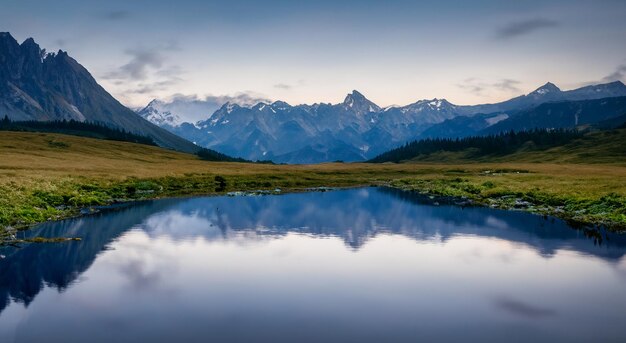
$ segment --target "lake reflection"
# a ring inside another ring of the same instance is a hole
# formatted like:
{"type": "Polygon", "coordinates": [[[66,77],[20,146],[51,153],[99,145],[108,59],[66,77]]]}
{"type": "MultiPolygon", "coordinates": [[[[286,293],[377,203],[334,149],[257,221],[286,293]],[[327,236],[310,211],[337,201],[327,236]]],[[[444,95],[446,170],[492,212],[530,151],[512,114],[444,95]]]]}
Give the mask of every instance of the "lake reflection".
{"type": "Polygon", "coordinates": [[[626,327],[622,324],[626,314],[626,236],[604,234],[602,244],[561,222],[519,212],[428,205],[417,195],[384,188],[366,188],[325,192],[256,197],[213,197],[161,200],[142,203],[94,216],[40,225],[28,235],[82,237],[84,241],[0,249],[0,342],[135,342],[139,341],[238,342],[300,342],[531,341],[626,341],[626,327]]]}

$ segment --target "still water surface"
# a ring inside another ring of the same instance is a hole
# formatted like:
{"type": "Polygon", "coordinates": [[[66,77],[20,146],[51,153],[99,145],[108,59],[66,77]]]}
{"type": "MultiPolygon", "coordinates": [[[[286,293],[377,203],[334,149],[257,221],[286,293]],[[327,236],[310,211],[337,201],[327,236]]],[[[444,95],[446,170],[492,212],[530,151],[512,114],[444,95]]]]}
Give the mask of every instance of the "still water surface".
{"type": "Polygon", "coordinates": [[[0,342],[394,342],[445,341],[626,342],[626,236],[604,234],[600,242],[561,222],[524,213],[428,204],[415,195],[385,188],[358,189],[258,197],[207,197],[151,201],[88,217],[40,225],[28,235],[83,237],[81,242],[33,245],[0,249],[0,342]]]}

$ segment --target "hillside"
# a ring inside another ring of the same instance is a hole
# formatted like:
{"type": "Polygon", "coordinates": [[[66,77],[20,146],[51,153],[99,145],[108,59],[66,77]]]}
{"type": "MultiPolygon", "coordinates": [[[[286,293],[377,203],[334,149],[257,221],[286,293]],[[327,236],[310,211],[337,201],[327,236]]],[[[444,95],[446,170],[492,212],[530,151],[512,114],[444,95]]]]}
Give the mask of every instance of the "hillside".
{"type": "MultiPolygon", "coordinates": [[[[332,187],[368,185],[386,185],[441,196],[465,196],[477,202],[505,208],[515,207],[516,199],[523,199],[535,205],[526,209],[587,223],[605,223],[617,227],[626,227],[626,199],[626,166],[622,163],[588,165],[588,164],[508,162],[470,163],[460,160],[455,165],[451,159],[446,163],[356,164],[336,163],[312,165],[274,165],[203,161],[194,155],[176,152],[153,146],[56,134],[20,132],[0,132],[0,243],[5,225],[22,227],[37,222],[62,218],[78,214],[81,209],[118,202],[172,196],[203,194],[222,194],[229,191],[265,190],[269,192],[284,191],[297,191],[313,187],[332,187]],[[567,202],[566,208],[554,207],[567,202]],[[485,171],[498,171],[494,176],[485,171]]],[[[613,149],[618,155],[623,149],[623,129],[618,133],[619,143],[614,137],[594,136],[584,144],[595,145],[604,151],[613,149]]]]}
{"type": "Polygon", "coordinates": [[[550,102],[561,102],[570,101],[589,100],[614,97],[626,96],[626,85],[619,81],[602,84],[592,85],[566,91],[563,91],[551,82],[545,84],[527,95],[523,95],[500,103],[469,106],[464,106],[462,109],[464,114],[495,113],[504,113],[513,112],[521,110],[530,109],[539,105],[550,102]]]}
{"type": "Polygon", "coordinates": [[[14,122],[6,117],[0,121],[0,131],[36,132],[51,133],[56,133],[109,140],[123,141],[157,146],[150,137],[134,134],[121,129],[112,128],[103,124],[84,122],[72,120],[68,121],[64,120],[44,121],[24,121],[14,122]]]}
{"type": "Polygon", "coordinates": [[[626,97],[615,96],[606,98],[586,100],[562,101],[544,103],[538,106],[526,109],[504,113],[498,112],[487,114],[477,114],[473,116],[459,116],[432,126],[416,137],[416,139],[437,138],[458,138],[479,135],[495,134],[512,130],[518,131],[539,128],[571,128],[589,125],[596,125],[602,128],[612,128],[626,122],[622,117],[626,116],[626,97]]]}
{"type": "Polygon", "coordinates": [[[592,100],[546,103],[529,110],[523,111],[507,119],[501,121],[479,132],[479,134],[490,134],[512,130],[518,131],[539,128],[572,128],[584,125],[594,124],[622,116],[626,114],[626,97],[612,97],[592,100]]]}
{"type": "Polygon", "coordinates": [[[496,139],[490,142],[490,136],[467,137],[460,141],[452,140],[428,140],[416,141],[383,154],[372,160],[374,162],[410,162],[453,163],[519,162],[526,162],[589,163],[626,164],[626,128],[608,130],[594,131],[583,134],[571,135],[563,141],[557,141],[542,145],[530,140],[518,142],[509,149],[502,148],[497,151],[482,148],[485,142],[492,145],[505,145],[505,138],[501,141],[496,139]]]}
{"type": "Polygon", "coordinates": [[[542,151],[533,151],[530,149],[523,150],[502,159],[502,161],[539,162],[554,162],[563,163],[626,164],[626,128],[590,132],[583,137],[575,140],[567,144],[542,151]]]}
{"type": "Polygon", "coordinates": [[[167,131],[149,122],[121,104],[99,85],[89,72],[66,52],[47,53],[31,38],[20,44],[8,33],[0,33],[0,117],[7,115],[12,120],[18,121],[33,120],[41,121],[62,120],[72,120],[103,123],[115,128],[120,128],[134,133],[151,137],[158,145],[179,151],[194,152],[199,148],[194,144],[167,131]]]}

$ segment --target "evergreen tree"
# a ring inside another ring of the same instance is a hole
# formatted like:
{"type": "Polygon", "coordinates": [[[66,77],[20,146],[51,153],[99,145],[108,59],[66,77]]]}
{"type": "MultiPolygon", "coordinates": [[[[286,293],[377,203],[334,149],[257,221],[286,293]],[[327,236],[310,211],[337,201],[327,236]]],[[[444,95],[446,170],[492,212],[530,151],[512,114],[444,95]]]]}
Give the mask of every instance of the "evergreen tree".
{"type": "Polygon", "coordinates": [[[136,143],[151,145],[156,145],[154,141],[150,137],[137,134],[121,129],[112,127],[96,122],[83,122],[74,120],[36,121],[12,121],[6,116],[0,122],[0,130],[9,131],[38,132],[59,133],[86,137],[120,141],[126,141],[136,143]]]}
{"type": "Polygon", "coordinates": [[[565,144],[575,139],[582,137],[584,133],[575,130],[559,129],[537,129],[528,131],[510,131],[494,135],[469,137],[452,139],[448,138],[432,138],[409,142],[399,147],[382,154],[369,161],[374,163],[391,162],[398,162],[426,156],[439,152],[454,152],[467,151],[471,157],[494,156],[510,154],[522,148],[535,149],[544,149],[565,144]]]}

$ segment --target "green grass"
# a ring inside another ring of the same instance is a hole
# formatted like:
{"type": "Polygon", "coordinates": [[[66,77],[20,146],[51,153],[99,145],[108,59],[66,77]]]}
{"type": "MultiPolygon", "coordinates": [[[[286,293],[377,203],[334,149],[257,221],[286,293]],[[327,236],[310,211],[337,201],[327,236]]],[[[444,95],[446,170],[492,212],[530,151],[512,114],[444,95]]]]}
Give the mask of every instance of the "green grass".
{"type": "MultiPolygon", "coordinates": [[[[561,147],[578,151],[569,155],[562,151],[550,153],[560,156],[560,160],[540,163],[529,157],[523,162],[506,161],[475,163],[413,163],[397,164],[331,163],[316,165],[280,165],[214,162],[202,161],[195,156],[144,145],[54,134],[0,132],[0,227],[26,228],[34,223],[65,218],[79,214],[80,209],[126,201],[203,194],[222,194],[231,191],[268,190],[280,188],[284,191],[299,191],[312,187],[346,187],[366,185],[385,185],[440,196],[465,197],[479,204],[502,208],[513,208],[558,216],[569,220],[590,224],[602,224],[618,230],[626,228],[626,167],[623,159],[588,164],[576,163],[581,153],[574,147],[561,147]],[[530,204],[519,207],[520,201],[530,204]]],[[[600,136],[594,147],[608,144],[619,152],[619,147],[600,136]]],[[[0,236],[7,237],[7,230],[0,230],[0,236]]],[[[623,138],[608,137],[616,141],[623,138]]]]}
{"type": "Polygon", "coordinates": [[[626,165],[626,128],[588,132],[582,137],[562,146],[545,149],[540,149],[530,143],[523,146],[514,153],[506,155],[477,155],[476,149],[468,149],[457,152],[451,152],[443,151],[432,154],[418,156],[411,161],[416,162],[435,162],[446,161],[450,163],[488,163],[521,162],[544,163],[548,162],[557,163],[598,164],[617,164],[626,165]]]}
{"type": "MultiPolygon", "coordinates": [[[[420,179],[410,178],[394,180],[391,185],[397,188],[438,196],[468,199],[477,204],[504,209],[520,209],[540,214],[557,216],[567,220],[573,224],[594,224],[607,226],[615,230],[626,230],[626,195],[607,190],[602,196],[596,190],[562,191],[560,187],[571,187],[577,185],[581,181],[567,180],[555,180],[543,175],[529,175],[525,178],[519,176],[516,171],[514,177],[505,172],[494,173],[470,174],[465,177],[447,178],[428,178],[420,179]],[[516,183],[524,179],[525,186],[516,183]],[[551,187],[546,183],[555,183],[551,187]]],[[[598,181],[589,179],[589,183],[598,181]]]]}

